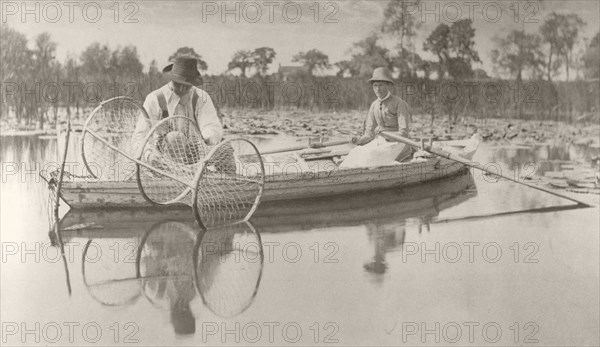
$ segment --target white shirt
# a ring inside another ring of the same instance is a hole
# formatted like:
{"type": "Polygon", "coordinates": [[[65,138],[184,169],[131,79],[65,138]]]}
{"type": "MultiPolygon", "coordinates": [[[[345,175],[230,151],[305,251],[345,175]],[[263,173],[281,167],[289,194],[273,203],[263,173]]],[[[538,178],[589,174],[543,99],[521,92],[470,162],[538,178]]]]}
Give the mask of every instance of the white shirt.
{"type": "Polygon", "coordinates": [[[189,92],[180,98],[173,90],[171,81],[158,90],[154,91],[147,95],[143,105],[150,119],[150,124],[142,118],[138,120],[132,139],[133,143],[139,148],[148,132],[154,124],[162,119],[162,112],[158,100],[159,91],[162,91],[166,101],[169,116],[185,116],[189,118],[197,120],[200,131],[207,144],[212,145],[216,145],[221,141],[223,134],[223,130],[215,108],[211,98],[204,90],[192,86],[189,92]],[[198,97],[196,107],[196,119],[192,108],[192,100],[193,93],[197,93],[198,97]]]}

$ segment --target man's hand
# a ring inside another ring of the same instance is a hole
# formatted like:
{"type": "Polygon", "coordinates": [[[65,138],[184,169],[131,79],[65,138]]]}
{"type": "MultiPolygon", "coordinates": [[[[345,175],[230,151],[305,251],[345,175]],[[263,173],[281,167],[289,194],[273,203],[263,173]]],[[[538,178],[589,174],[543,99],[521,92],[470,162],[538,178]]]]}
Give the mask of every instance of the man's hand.
{"type": "Polygon", "coordinates": [[[382,132],[386,130],[383,127],[379,126],[378,126],[374,129],[374,133],[377,134],[381,133],[382,132]]]}

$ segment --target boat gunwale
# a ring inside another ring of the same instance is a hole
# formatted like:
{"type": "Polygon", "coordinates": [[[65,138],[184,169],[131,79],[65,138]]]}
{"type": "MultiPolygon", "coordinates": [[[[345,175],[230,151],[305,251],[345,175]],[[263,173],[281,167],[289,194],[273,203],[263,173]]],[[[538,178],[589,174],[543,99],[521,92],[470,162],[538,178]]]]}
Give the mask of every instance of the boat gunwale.
{"type": "MultiPolygon", "coordinates": [[[[300,182],[318,179],[337,178],[344,178],[362,175],[387,174],[402,172],[408,174],[424,173],[418,171],[429,170],[430,172],[439,171],[445,168],[452,167],[460,168],[466,165],[441,157],[435,157],[425,161],[407,162],[377,166],[353,168],[346,168],[334,170],[322,171],[310,171],[299,173],[291,173],[281,172],[265,175],[265,183],[269,184],[285,182],[288,183],[296,181],[300,182]],[[407,169],[412,167],[422,169],[407,169]]],[[[64,184],[68,185],[70,190],[77,186],[81,189],[92,188],[92,185],[99,185],[95,187],[102,187],[113,186],[117,189],[122,189],[138,183],[134,180],[121,181],[115,180],[103,180],[83,178],[76,177],[70,180],[65,180],[64,184]],[[80,186],[85,185],[85,187],[80,186]]],[[[147,184],[159,186],[165,185],[169,180],[150,182],[147,184]]],[[[251,178],[256,176],[241,176],[245,178],[251,178]]],[[[137,184],[134,188],[138,189],[137,184]]]]}
{"type": "MultiPolygon", "coordinates": [[[[433,156],[421,161],[396,162],[385,165],[340,169],[325,171],[313,171],[290,174],[283,172],[265,175],[265,202],[292,200],[300,200],[329,195],[356,194],[360,192],[377,190],[402,186],[418,185],[427,182],[436,181],[451,177],[465,170],[468,165],[440,156],[433,156]],[[306,185],[312,181],[319,183],[306,185]],[[305,193],[299,193],[304,187],[305,193]],[[414,175],[422,176],[415,179],[414,175]],[[358,183],[361,187],[354,187],[358,183]]],[[[144,204],[137,200],[139,190],[136,180],[116,181],[71,177],[63,183],[61,194],[62,198],[71,208],[79,210],[95,210],[134,209],[154,207],[150,204],[144,204]],[[96,202],[91,198],[86,201],[81,200],[84,194],[91,194],[96,196],[96,202]],[[121,196],[114,199],[104,199],[103,196],[121,196]]],[[[463,154],[466,159],[470,159],[477,149],[477,145],[473,150],[467,153],[458,149],[457,154],[463,154]]],[[[182,203],[160,208],[167,208],[180,209],[188,205],[182,203]]],[[[167,181],[157,181],[158,186],[165,185],[167,181]]],[[[465,144],[472,140],[467,139],[459,141],[465,144]]],[[[329,165],[335,165],[332,161],[329,165]]]]}

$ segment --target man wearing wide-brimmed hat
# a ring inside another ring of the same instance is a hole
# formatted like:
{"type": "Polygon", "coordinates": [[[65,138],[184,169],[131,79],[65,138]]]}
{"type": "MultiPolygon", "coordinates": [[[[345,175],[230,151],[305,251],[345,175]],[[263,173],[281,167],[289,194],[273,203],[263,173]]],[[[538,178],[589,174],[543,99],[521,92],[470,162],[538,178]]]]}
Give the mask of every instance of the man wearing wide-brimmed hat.
{"type": "Polygon", "coordinates": [[[409,127],[410,117],[410,112],[408,104],[398,96],[392,95],[390,90],[394,83],[389,70],[385,68],[376,68],[373,72],[373,76],[369,81],[377,98],[371,105],[366,121],[363,135],[355,140],[357,144],[362,145],[368,143],[373,140],[378,132],[383,131],[399,131],[403,133],[403,136],[407,136],[409,127]]]}
{"type": "Polygon", "coordinates": [[[400,132],[404,136],[408,135],[411,116],[408,104],[399,97],[391,94],[391,88],[394,84],[390,71],[385,68],[381,67],[374,69],[372,77],[369,81],[377,98],[371,105],[366,119],[362,136],[352,138],[352,142],[360,146],[350,152],[340,167],[352,167],[378,165],[384,165],[395,160],[401,161],[412,155],[412,150],[407,146],[401,143],[388,143],[383,137],[376,135],[382,131],[400,132]]]}
{"type": "MultiPolygon", "coordinates": [[[[162,70],[170,80],[166,85],[148,94],[143,105],[153,123],[170,116],[185,116],[197,121],[202,137],[207,145],[216,145],[221,141],[223,133],[222,126],[218,117],[216,109],[209,95],[199,87],[202,83],[201,75],[197,68],[197,62],[196,58],[179,57],[162,70]]],[[[133,137],[133,142],[140,145],[148,130],[148,126],[143,122],[139,122],[133,137]]],[[[166,137],[168,141],[182,142],[183,133],[174,131],[166,137]]],[[[145,159],[150,159],[146,157],[153,153],[147,153],[145,159]]]]}

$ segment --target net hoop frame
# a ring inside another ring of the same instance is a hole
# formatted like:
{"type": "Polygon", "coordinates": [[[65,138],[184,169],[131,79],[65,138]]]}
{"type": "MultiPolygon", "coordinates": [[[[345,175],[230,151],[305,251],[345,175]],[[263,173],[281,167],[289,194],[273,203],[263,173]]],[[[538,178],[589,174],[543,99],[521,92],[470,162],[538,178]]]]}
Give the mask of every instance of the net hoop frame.
{"type": "Polygon", "coordinates": [[[194,125],[199,134],[202,134],[196,121],[186,116],[169,116],[157,122],[149,131],[146,135],[143,141],[143,145],[139,149],[135,156],[137,160],[136,165],[136,179],[139,191],[145,200],[151,204],[157,206],[161,206],[173,204],[179,202],[189,193],[193,186],[193,182],[186,183],[188,186],[182,193],[170,201],[164,202],[157,202],[149,198],[144,189],[142,183],[140,166],[139,162],[141,162],[144,151],[149,140],[152,138],[154,131],[167,122],[179,119],[184,119],[194,125]]]}
{"type": "MultiPolygon", "coordinates": [[[[89,133],[89,135],[95,138],[96,137],[92,132],[88,131],[88,127],[90,122],[97,112],[101,109],[108,103],[113,102],[119,100],[125,100],[137,106],[147,120],[149,120],[149,116],[147,112],[140,102],[130,97],[126,96],[120,96],[111,98],[100,103],[91,113],[86,120],[83,127],[82,134],[80,141],[80,145],[82,160],[84,165],[88,172],[94,179],[98,179],[98,178],[91,169],[88,163],[87,159],[85,155],[85,145],[84,143],[86,134],[89,133]]],[[[138,166],[136,164],[136,171],[138,170],[138,166]]]]}
{"type": "MultiPolygon", "coordinates": [[[[199,284],[202,274],[198,274],[198,262],[201,249],[202,241],[209,231],[205,229],[199,236],[194,246],[193,255],[193,260],[194,268],[192,272],[194,285],[198,294],[199,294],[205,307],[215,315],[224,318],[231,318],[226,316],[225,317],[213,310],[212,306],[207,303],[204,293],[199,284]]],[[[247,305],[239,312],[233,316],[239,315],[244,312],[249,308],[256,297],[261,282],[264,266],[264,250],[261,235],[249,221],[244,220],[225,226],[229,226],[237,224],[245,224],[250,230],[250,232],[256,235],[260,249],[260,270],[253,293],[247,302],[247,305]]]]}
{"type": "Polygon", "coordinates": [[[207,167],[207,164],[217,150],[219,150],[221,146],[225,145],[234,141],[240,141],[248,143],[254,150],[258,156],[260,167],[261,177],[259,182],[259,191],[252,207],[247,214],[242,220],[234,222],[247,222],[254,213],[258,207],[264,191],[265,179],[265,172],[263,159],[260,152],[253,142],[241,137],[234,137],[221,142],[217,146],[213,147],[201,164],[201,167],[194,178],[192,189],[192,208],[194,217],[199,227],[204,230],[208,229],[204,224],[200,216],[200,211],[198,205],[198,189],[207,167]]]}
{"type": "MultiPolygon", "coordinates": [[[[159,303],[149,297],[146,291],[146,285],[148,281],[157,277],[152,277],[142,276],[141,271],[141,260],[144,247],[150,235],[154,232],[161,226],[168,223],[177,223],[182,224],[188,227],[186,224],[179,221],[175,219],[165,219],[154,224],[146,231],[142,237],[138,246],[136,257],[136,278],[139,282],[140,288],[140,296],[142,296],[156,308],[163,308],[159,303]]],[[[204,234],[198,234],[193,228],[189,228],[194,230],[194,237],[201,239],[204,234]]],[[[173,277],[189,277],[190,275],[182,275],[180,276],[170,276],[173,277]]],[[[192,281],[193,279],[193,272],[191,275],[192,281]]],[[[194,256],[192,253],[192,260],[194,256]]]]}
{"type": "MultiPolygon", "coordinates": [[[[91,297],[102,305],[108,307],[129,306],[136,302],[142,295],[141,290],[134,296],[130,298],[126,301],[122,303],[118,304],[112,304],[104,302],[93,294],[90,288],[95,285],[87,283],[86,272],[85,267],[87,254],[89,247],[93,241],[93,239],[89,239],[85,245],[82,254],[82,260],[81,269],[84,286],[85,286],[88,293],[91,297]]],[[[115,283],[119,282],[128,281],[137,281],[137,278],[128,278],[130,279],[117,280],[115,283]]]]}

